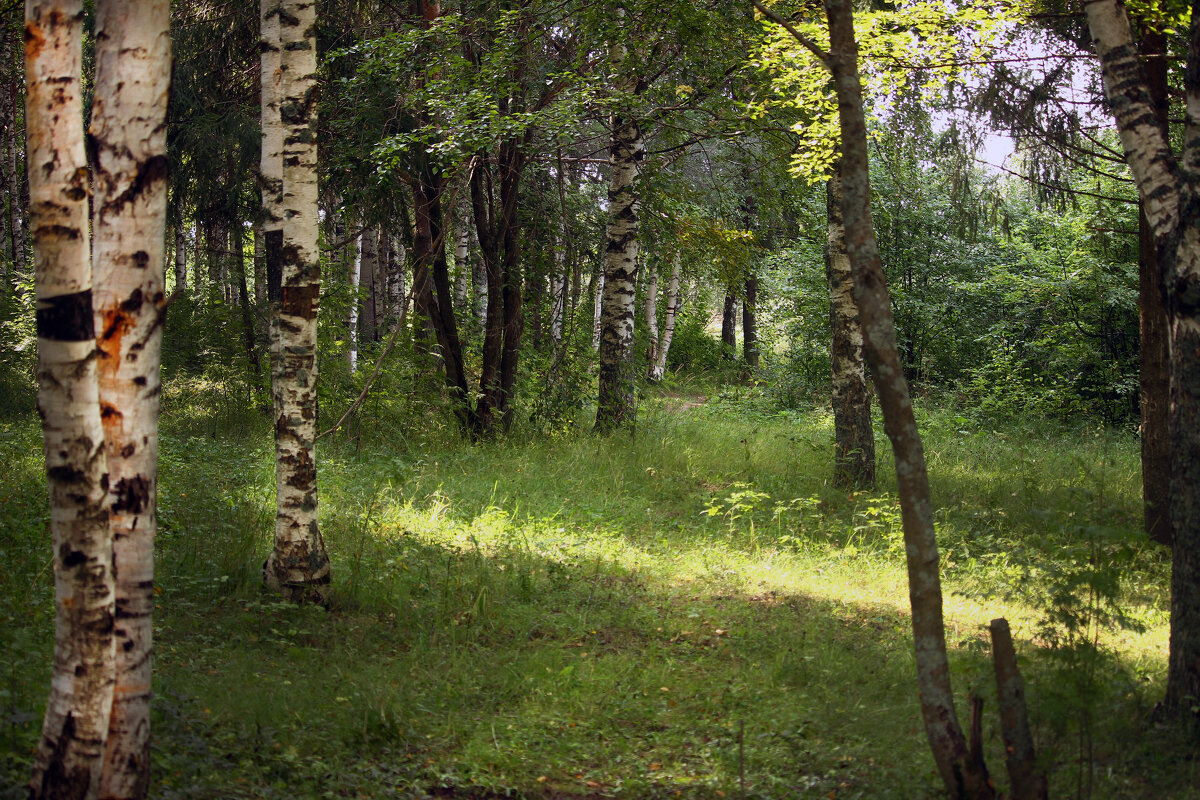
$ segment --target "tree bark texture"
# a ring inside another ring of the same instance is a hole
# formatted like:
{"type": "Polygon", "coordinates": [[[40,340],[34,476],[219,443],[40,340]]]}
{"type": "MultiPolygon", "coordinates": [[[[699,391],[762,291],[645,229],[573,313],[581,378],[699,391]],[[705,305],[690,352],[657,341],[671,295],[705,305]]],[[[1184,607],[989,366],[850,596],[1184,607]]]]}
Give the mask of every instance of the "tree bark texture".
{"type": "Polygon", "coordinates": [[[736,325],[737,297],[731,293],[727,293],[724,299],[721,334],[722,342],[722,360],[732,361],[736,359],[736,325]]]}
{"type": "Polygon", "coordinates": [[[100,798],[145,798],[149,790],[152,624],[154,575],[153,552],[156,525],[158,423],[162,327],[166,304],[164,274],[167,195],[166,120],[171,69],[170,8],[169,0],[100,0],[96,5],[96,74],[90,133],[93,150],[95,322],[100,405],[109,474],[108,508],[116,582],[115,625],[116,678],[100,792],[100,798]]]}
{"type": "Polygon", "coordinates": [[[678,309],[680,305],[681,296],[680,291],[680,263],[677,255],[673,261],[670,281],[668,285],[667,302],[663,332],[656,346],[655,357],[648,370],[647,379],[653,383],[661,382],[665,374],[666,364],[674,332],[678,309]]]}
{"type": "Polygon", "coordinates": [[[602,263],[595,279],[595,291],[593,297],[593,335],[592,348],[595,353],[599,351],[602,326],[602,317],[604,282],[604,268],[602,263]]]}
{"type": "Polygon", "coordinates": [[[597,432],[606,433],[635,423],[634,363],[635,291],[638,268],[638,233],[640,204],[638,170],[644,155],[644,142],[640,124],[633,118],[613,116],[610,156],[609,214],[606,229],[606,249],[604,259],[604,280],[601,306],[598,385],[597,432]]]}
{"type": "Polygon", "coordinates": [[[870,395],[865,367],[863,331],[853,291],[854,283],[849,257],[846,250],[846,231],[843,222],[840,164],[827,184],[827,230],[826,269],[831,301],[830,321],[831,325],[832,400],[835,440],[834,485],[843,488],[866,489],[875,486],[875,448],[870,406],[870,395]]]}
{"type": "Polygon", "coordinates": [[[1167,685],[1163,707],[1169,714],[1192,717],[1191,709],[1200,693],[1200,13],[1193,9],[1187,71],[1184,80],[1187,116],[1182,158],[1176,161],[1160,125],[1147,79],[1133,42],[1131,29],[1123,7],[1113,0],[1099,0],[1086,6],[1087,17],[1101,66],[1106,95],[1115,118],[1127,160],[1138,186],[1146,219],[1154,238],[1167,306],[1170,355],[1170,440],[1171,472],[1169,503],[1173,540],[1171,619],[1167,685]]]}
{"type": "Polygon", "coordinates": [[[1018,669],[1015,651],[1007,619],[999,618],[990,622],[993,662],[997,686],[998,703],[1006,755],[1006,765],[1011,784],[1009,797],[1013,800],[1046,800],[1048,792],[1046,777],[1037,767],[1033,741],[1029,727],[1023,680],[1018,669]]]}
{"type": "Polygon", "coordinates": [[[182,293],[186,292],[188,282],[187,274],[186,236],[182,223],[175,229],[174,244],[174,275],[175,283],[174,290],[182,293]]]}
{"type": "Polygon", "coordinates": [[[746,279],[744,286],[744,295],[742,313],[743,347],[743,367],[751,376],[758,369],[759,359],[756,313],[758,286],[757,276],[752,272],[746,279]]]}
{"type": "Polygon", "coordinates": [[[357,368],[359,325],[359,299],[361,280],[364,243],[362,233],[357,238],[354,254],[352,259],[349,279],[350,297],[347,314],[347,356],[350,371],[353,375],[357,368]]]}
{"type": "Polygon", "coordinates": [[[430,322],[437,340],[445,370],[447,387],[452,405],[464,431],[473,431],[475,427],[461,344],[457,330],[447,264],[444,220],[441,202],[443,183],[440,177],[427,173],[412,185],[414,205],[414,285],[416,289],[417,307],[430,322]]]}
{"type": "Polygon", "coordinates": [[[648,269],[645,297],[645,317],[647,328],[647,350],[648,376],[657,360],[657,355],[659,344],[659,332],[657,315],[658,295],[658,275],[656,269],[648,269]]]}
{"type": "Polygon", "coordinates": [[[865,351],[871,364],[884,415],[885,427],[893,448],[904,531],[919,695],[927,735],[942,781],[953,798],[992,798],[995,793],[971,757],[955,709],[945,642],[938,555],[929,485],[922,445],[898,351],[893,317],[871,219],[867,137],[857,63],[858,52],[849,0],[825,0],[831,41],[828,59],[837,94],[842,141],[843,211],[856,300],[865,334],[865,351]]]}
{"type": "MultiPolygon", "coordinates": [[[[1141,448],[1145,530],[1150,539],[1169,546],[1171,542],[1170,500],[1170,424],[1169,401],[1170,392],[1169,331],[1165,299],[1163,295],[1163,276],[1154,236],[1141,203],[1139,201],[1139,291],[1141,448]]],[[[1146,31],[1140,42],[1142,52],[1160,56],[1145,62],[1150,96],[1162,133],[1166,136],[1168,119],[1166,37],[1160,31],[1146,31]]]]}
{"type": "Polygon", "coordinates": [[[319,529],[315,438],[317,419],[317,379],[316,342],[320,284],[316,158],[317,153],[316,12],[315,0],[283,0],[278,4],[281,80],[279,111],[282,127],[282,210],[281,287],[277,325],[278,343],[272,374],[278,405],[275,426],[277,506],[274,547],[264,570],[267,585],[293,602],[327,602],[331,567],[319,529]]]}
{"type": "Polygon", "coordinates": [[[379,257],[380,253],[378,231],[377,227],[370,227],[363,232],[360,238],[361,254],[361,270],[359,279],[360,329],[359,341],[373,341],[377,339],[378,321],[378,288],[380,273],[379,257]]]}
{"type": "Polygon", "coordinates": [[[106,502],[109,483],[98,387],[88,215],[89,178],[84,148],[80,86],[83,9],[81,0],[29,0],[26,5],[25,30],[26,116],[38,345],[38,406],[42,419],[49,498],[55,589],[55,643],[51,685],[31,782],[32,798],[84,798],[97,796],[113,694],[115,589],[112,546],[106,502]]]}

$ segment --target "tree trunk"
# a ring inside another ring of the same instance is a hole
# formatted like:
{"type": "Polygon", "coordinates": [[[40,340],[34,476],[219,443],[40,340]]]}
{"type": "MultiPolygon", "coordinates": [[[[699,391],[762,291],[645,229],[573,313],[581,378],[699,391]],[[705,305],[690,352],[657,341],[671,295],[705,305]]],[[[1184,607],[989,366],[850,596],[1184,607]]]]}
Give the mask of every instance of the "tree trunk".
{"type": "Polygon", "coordinates": [[[261,387],[261,369],[254,327],[254,315],[249,294],[243,237],[244,231],[241,224],[235,222],[231,238],[232,252],[231,262],[236,274],[236,286],[243,331],[243,338],[249,370],[255,387],[261,387]]]}
{"type": "Polygon", "coordinates": [[[316,354],[320,275],[318,247],[316,62],[316,6],[309,0],[282,0],[277,7],[282,85],[279,106],[282,128],[282,209],[281,291],[277,327],[278,331],[277,366],[272,372],[279,404],[275,427],[276,451],[277,507],[274,547],[264,570],[267,585],[291,601],[327,603],[331,567],[319,529],[315,438],[317,419],[317,369],[316,354]]]}
{"type": "Polygon", "coordinates": [[[658,292],[658,275],[656,269],[649,269],[645,297],[645,314],[648,342],[647,346],[648,378],[653,371],[653,367],[656,362],[659,343],[659,334],[657,316],[658,292]]]}
{"type": "MultiPolygon", "coordinates": [[[[1194,719],[1191,709],[1200,693],[1200,457],[1200,308],[1195,301],[1200,295],[1200,212],[1195,187],[1200,168],[1200,122],[1189,113],[1182,158],[1177,161],[1162,130],[1145,74],[1136,53],[1125,9],[1113,0],[1099,0],[1084,7],[1101,65],[1106,95],[1115,116],[1126,159],[1138,185],[1145,216],[1153,235],[1166,293],[1170,349],[1170,439],[1171,473],[1169,504],[1173,538],[1172,593],[1167,685],[1163,708],[1170,715],[1194,719]]],[[[1200,15],[1194,9],[1184,88],[1188,108],[1200,103],[1200,15]]]]}
{"type": "Polygon", "coordinates": [[[25,61],[29,163],[39,165],[29,176],[37,309],[39,409],[43,427],[55,585],[55,642],[52,678],[31,784],[31,798],[82,798],[95,796],[100,778],[113,695],[115,591],[112,542],[106,505],[109,482],[99,399],[88,220],[89,175],[84,149],[80,84],[83,0],[29,0],[26,5],[25,61]]]}
{"type": "Polygon", "coordinates": [[[604,272],[603,265],[600,265],[598,274],[595,277],[594,307],[593,314],[593,335],[592,348],[595,353],[599,351],[602,323],[603,294],[604,286],[604,272]]]}
{"type": "Polygon", "coordinates": [[[875,486],[875,451],[869,392],[863,354],[863,333],[853,292],[853,278],[846,246],[846,231],[843,223],[840,163],[827,184],[828,231],[827,235],[826,268],[831,301],[830,321],[831,325],[832,401],[835,437],[834,485],[843,488],[867,489],[875,486]]]}
{"type": "Polygon", "coordinates": [[[1046,775],[1037,768],[1034,746],[1028,723],[1024,683],[1019,671],[1008,622],[1003,617],[991,621],[990,628],[997,695],[1006,755],[1006,765],[1010,780],[1010,800],[1046,800],[1048,793],[1046,775]]]}
{"type": "Polygon", "coordinates": [[[640,124],[633,119],[614,115],[612,122],[611,161],[603,292],[601,304],[601,332],[599,346],[598,402],[596,428],[597,432],[606,433],[635,423],[634,363],[635,293],[638,265],[638,217],[640,204],[638,170],[644,155],[644,142],[640,124]]]}
{"type": "Polygon", "coordinates": [[[431,323],[442,357],[450,399],[463,430],[469,432],[475,429],[475,419],[469,404],[470,393],[467,384],[461,345],[454,316],[446,254],[444,221],[441,204],[441,179],[427,174],[412,186],[414,202],[415,234],[414,239],[414,285],[417,290],[418,307],[431,323]]]}
{"type": "Polygon", "coordinates": [[[468,293],[471,277],[471,269],[469,261],[469,243],[470,239],[467,214],[463,213],[456,221],[457,233],[455,251],[455,269],[456,273],[455,292],[455,308],[467,309],[468,293]]]}
{"type": "Polygon", "coordinates": [[[648,380],[653,383],[659,382],[664,378],[667,359],[675,327],[676,319],[681,297],[679,288],[680,280],[680,264],[678,254],[673,260],[671,277],[668,287],[666,314],[663,333],[656,349],[656,358],[650,366],[647,376],[648,380]]]}
{"type": "Polygon", "coordinates": [[[393,320],[399,320],[407,301],[406,268],[406,251],[404,246],[396,237],[389,235],[391,242],[389,249],[388,270],[388,293],[390,314],[393,320]]]}
{"type": "Polygon", "coordinates": [[[742,326],[743,334],[743,356],[744,368],[751,377],[757,370],[759,365],[759,350],[757,336],[756,311],[758,284],[756,275],[752,272],[746,279],[744,287],[745,295],[743,301],[742,326]]]}
{"type": "MultiPolygon", "coordinates": [[[[11,193],[8,208],[8,222],[10,254],[15,272],[14,278],[26,273],[25,210],[29,208],[30,190],[25,168],[25,154],[28,146],[21,128],[16,124],[17,110],[20,105],[20,92],[19,67],[21,49],[19,44],[10,52],[7,48],[3,56],[6,62],[12,65],[12,73],[6,100],[9,108],[9,118],[13,120],[8,161],[9,173],[12,177],[11,193]]],[[[26,130],[30,124],[26,114],[26,130]]]]}
{"type": "Polygon", "coordinates": [[[564,242],[560,238],[554,251],[554,269],[550,282],[551,304],[549,327],[552,351],[557,353],[563,337],[568,285],[566,273],[566,264],[564,242]]]}
{"type": "Polygon", "coordinates": [[[736,347],[736,310],[737,298],[732,294],[726,294],[723,307],[721,336],[722,340],[722,359],[728,361],[735,361],[736,347]]]}
{"type": "MultiPolygon", "coordinates": [[[[1169,398],[1170,394],[1169,333],[1163,286],[1163,273],[1158,260],[1154,236],[1143,207],[1139,201],[1139,290],[1141,449],[1144,502],[1144,522],[1147,535],[1153,540],[1169,546],[1172,541],[1169,492],[1171,472],[1169,398]]],[[[1166,37],[1159,31],[1147,30],[1141,39],[1140,48],[1143,54],[1150,53],[1159,56],[1145,61],[1150,97],[1161,130],[1166,137],[1168,119],[1166,37]]]]}
{"type": "Polygon", "coordinates": [[[867,139],[850,0],[825,0],[830,32],[829,62],[836,88],[842,139],[843,210],[856,299],[863,325],[867,358],[871,362],[888,435],[892,443],[903,522],[919,693],[926,732],[940,775],[951,797],[980,799],[994,797],[994,792],[977,765],[972,760],[956,713],[945,644],[938,556],[926,464],[897,347],[895,328],[871,218],[867,139]]]}
{"type": "Polygon", "coordinates": [[[358,287],[358,301],[360,310],[359,341],[374,341],[377,337],[378,318],[376,296],[379,274],[379,260],[378,229],[373,226],[363,231],[359,240],[361,251],[361,269],[358,287]]]}
{"type": "Polygon", "coordinates": [[[109,474],[108,512],[114,547],[116,675],[100,794],[101,798],[145,798],[149,792],[152,611],[154,606],[153,548],[156,531],[157,459],[162,321],[166,306],[164,272],[167,195],[166,116],[171,67],[170,8],[169,0],[100,0],[96,5],[96,75],[90,133],[94,156],[94,262],[99,391],[109,474]]]}
{"type": "Polygon", "coordinates": [[[347,356],[350,371],[353,375],[357,368],[359,325],[359,302],[364,245],[364,236],[361,232],[356,239],[355,255],[352,260],[349,283],[350,293],[350,299],[347,312],[347,356]]]}
{"type": "Polygon", "coordinates": [[[186,245],[186,236],[183,224],[181,222],[175,230],[174,267],[175,291],[186,294],[187,286],[187,268],[186,245]]]}

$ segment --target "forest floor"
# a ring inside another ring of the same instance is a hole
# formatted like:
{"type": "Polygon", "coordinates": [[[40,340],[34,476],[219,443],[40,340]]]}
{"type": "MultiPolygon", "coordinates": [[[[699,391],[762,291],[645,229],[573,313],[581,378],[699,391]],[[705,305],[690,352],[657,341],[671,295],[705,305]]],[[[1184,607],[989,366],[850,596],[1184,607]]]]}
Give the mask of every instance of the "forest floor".
{"type": "MultiPolygon", "coordinates": [[[[898,508],[885,439],[879,434],[881,484],[876,491],[847,493],[830,488],[831,421],[825,411],[780,412],[753,391],[711,389],[644,400],[636,432],[601,440],[586,433],[529,436],[472,446],[430,423],[418,430],[373,421],[321,445],[321,524],[335,569],[331,609],[282,605],[260,588],[272,521],[272,446],[264,419],[188,416],[168,391],[162,437],[152,796],[159,798],[490,797],[575,798],[913,798],[942,796],[917,705],[898,508]]],[[[1006,785],[986,629],[992,617],[1008,617],[1018,643],[1041,760],[1051,775],[1052,797],[1140,798],[1195,797],[1200,789],[1194,742],[1147,722],[1166,673],[1167,555],[1142,539],[1137,441],[1129,432],[1082,426],[988,421],[951,411],[922,409],[942,553],[948,643],[963,717],[968,690],[984,696],[986,749],[996,785],[1006,785]]],[[[0,421],[0,722],[0,797],[20,797],[38,731],[52,649],[53,610],[39,429],[34,418],[0,421]]]]}

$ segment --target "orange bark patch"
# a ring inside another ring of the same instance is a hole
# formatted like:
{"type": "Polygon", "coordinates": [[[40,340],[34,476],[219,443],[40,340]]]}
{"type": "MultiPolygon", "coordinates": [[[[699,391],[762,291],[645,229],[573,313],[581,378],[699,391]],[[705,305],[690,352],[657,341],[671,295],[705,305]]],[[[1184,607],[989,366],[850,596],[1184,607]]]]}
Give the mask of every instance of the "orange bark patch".
{"type": "Polygon", "coordinates": [[[26,22],[25,27],[24,34],[25,56],[28,61],[36,60],[40,54],[46,42],[45,36],[40,27],[36,22],[31,20],[26,22]]]}

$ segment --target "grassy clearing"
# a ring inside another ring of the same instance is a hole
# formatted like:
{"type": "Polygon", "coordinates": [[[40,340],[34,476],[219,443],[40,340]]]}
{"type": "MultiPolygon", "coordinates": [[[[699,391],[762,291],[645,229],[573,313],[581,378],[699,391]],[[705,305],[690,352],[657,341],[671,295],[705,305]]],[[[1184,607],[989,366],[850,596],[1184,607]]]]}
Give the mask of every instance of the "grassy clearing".
{"type": "MultiPolygon", "coordinates": [[[[920,727],[910,647],[898,506],[888,479],[873,493],[846,494],[828,488],[831,424],[823,414],[778,414],[759,398],[732,390],[703,405],[649,400],[636,434],[601,441],[586,435],[469,446],[434,427],[384,442],[363,433],[322,446],[322,519],[335,570],[333,611],[280,605],[258,588],[272,517],[271,449],[265,424],[224,412],[225,437],[193,417],[167,418],[163,441],[156,639],[155,797],[821,797],[938,797],[938,783],[920,727]]],[[[1145,722],[1165,675],[1167,566],[1163,554],[1141,544],[1137,442],[1121,432],[980,423],[948,411],[923,414],[947,583],[946,607],[957,689],[986,695],[989,765],[1004,784],[985,628],[991,616],[1008,615],[1019,641],[1038,740],[1058,797],[1188,797],[1198,788],[1191,752],[1145,722]]],[[[10,796],[18,796],[36,734],[50,656],[52,617],[39,434],[34,421],[0,423],[1,593],[3,772],[10,796]]]]}

